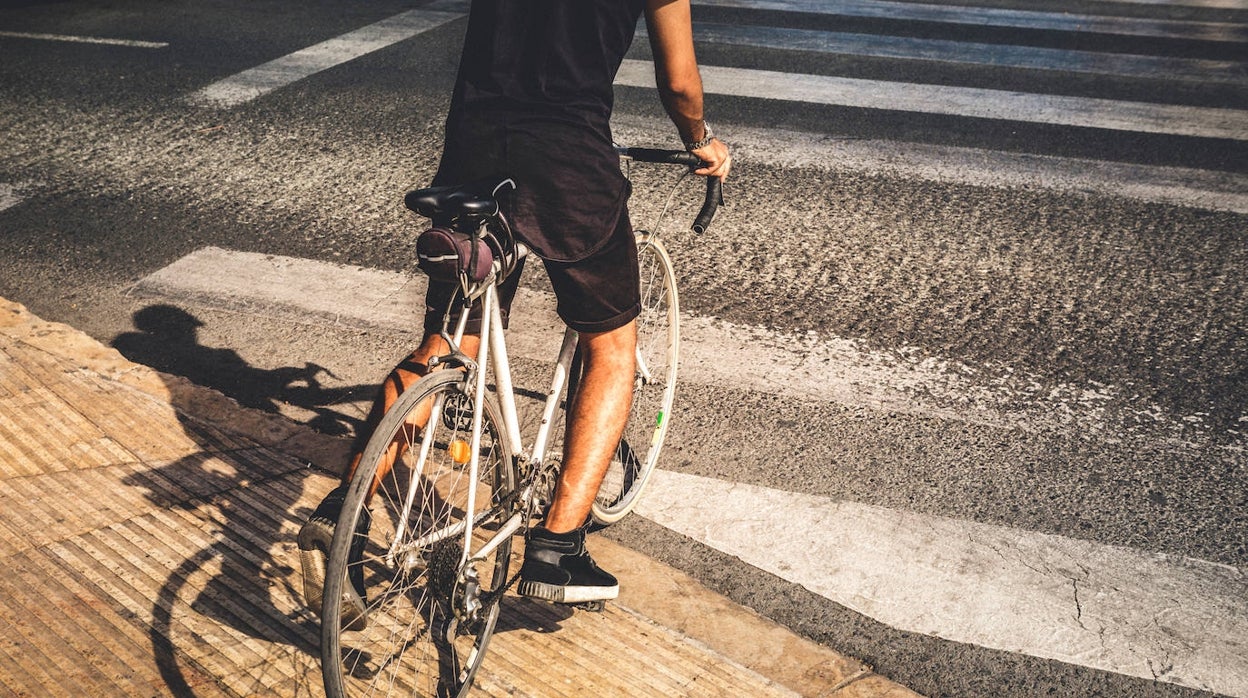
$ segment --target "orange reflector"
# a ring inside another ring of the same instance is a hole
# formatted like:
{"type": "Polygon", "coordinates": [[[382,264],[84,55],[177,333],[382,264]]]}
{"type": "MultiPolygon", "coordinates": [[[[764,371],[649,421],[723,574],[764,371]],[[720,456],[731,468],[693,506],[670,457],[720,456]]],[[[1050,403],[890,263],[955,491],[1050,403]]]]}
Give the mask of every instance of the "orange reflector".
{"type": "Polygon", "coordinates": [[[450,456],[456,463],[463,464],[467,463],[470,459],[471,451],[468,442],[458,439],[451,442],[447,449],[450,456]]]}

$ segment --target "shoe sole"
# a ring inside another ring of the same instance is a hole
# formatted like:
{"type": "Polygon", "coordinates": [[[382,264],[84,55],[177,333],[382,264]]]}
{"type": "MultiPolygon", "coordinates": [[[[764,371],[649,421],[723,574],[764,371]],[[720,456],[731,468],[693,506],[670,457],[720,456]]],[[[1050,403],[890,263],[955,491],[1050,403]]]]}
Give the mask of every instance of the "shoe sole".
{"type": "MultiPolygon", "coordinates": [[[[309,521],[301,530],[298,537],[302,570],[304,598],[307,605],[318,617],[322,615],[327,560],[325,550],[332,539],[333,526],[317,521],[309,521]]],[[[363,602],[348,583],[344,585],[340,614],[340,626],[343,630],[358,631],[367,628],[367,613],[363,602]]]]}
{"type": "Polygon", "coordinates": [[[544,600],[552,603],[571,604],[612,600],[618,597],[619,589],[618,585],[609,587],[593,586],[565,586],[546,583],[522,580],[517,587],[517,593],[522,596],[544,600]]]}

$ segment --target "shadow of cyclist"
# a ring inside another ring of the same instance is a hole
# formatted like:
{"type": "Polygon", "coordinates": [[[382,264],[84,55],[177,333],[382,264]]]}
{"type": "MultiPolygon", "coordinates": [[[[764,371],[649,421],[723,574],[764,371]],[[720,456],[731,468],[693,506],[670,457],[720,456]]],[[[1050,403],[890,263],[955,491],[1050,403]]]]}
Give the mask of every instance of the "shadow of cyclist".
{"type": "Polygon", "coordinates": [[[198,318],[176,306],[160,304],[145,307],[133,314],[133,322],[137,331],[124,333],[114,338],[112,345],[128,359],[164,372],[185,377],[195,384],[211,388],[232,398],[245,407],[276,413],[284,403],[310,411],[316,415],[306,423],[321,433],[341,435],[356,431],[362,420],[334,407],[372,395],[373,385],[326,387],[321,383],[321,376],[335,377],[329,370],[314,363],[270,369],[252,367],[234,349],[206,347],[199,342],[198,329],[204,325],[198,318]]]}
{"type": "MultiPolygon", "coordinates": [[[[129,359],[159,369],[167,384],[170,403],[189,442],[181,451],[183,457],[128,475],[123,481],[138,488],[165,513],[159,519],[173,532],[171,549],[185,551],[183,559],[167,561],[168,574],[152,602],[152,622],[149,635],[160,674],[174,695],[193,696],[206,671],[246,695],[273,693],[272,681],[319,685],[319,624],[302,604],[293,548],[294,533],[310,512],[311,504],[332,487],[336,477],[309,471],[309,464],[251,441],[228,428],[196,418],[204,407],[190,404],[197,391],[175,375],[226,393],[245,406],[270,412],[293,396],[317,400],[332,398],[338,392],[321,388],[316,378],[324,370],[312,364],[268,370],[251,367],[233,350],[199,345],[197,331],[204,324],[191,314],[172,306],[155,304],[134,313],[136,331],[119,335],[112,345],[129,359]]],[[[338,417],[339,432],[350,431],[358,421],[338,417]]],[[[325,463],[346,457],[343,453],[326,453],[325,463]]],[[[239,411],[238,419],[254,419],[239,411]]]]}
{"type": "MultiPolygon", "coordinates": [[[[226,636],[281,674],[293,673],[300,684],[319,684],[319,620],[303,605],[293,540],[315,503],[337,483],[333,475],[309,473],[306,464],[255,444],[240,443],[238,437],[194,418],[186,387],[179,378],[169,382],[169,393],[183,431],[199,450],[125,479],[126,483],[140,488],[176,521],[192,520],[204,532],[187,545],[194,550],[172,568],[153,602],[150,638],[162,677],[175,695],[195,695],[194,685],[203,678],[195,653],[204,652],[203,636],[226,636]]],[[[273,413],[281,402],[326,400],[338,394],[319,385],[316,365],[263,369],[250,366],[235,350],[202,346],[197,337],[203,322],[186,311],[169,305],[153,305],[134,313],[136,331],[120,335],[112,344],[128,358],[230,395],[243,405],[273,413]]],[[[572,610],[509,597],[498,632],[522,629],[551,633],[572,610]]],[[[226,680],[235,686],[243,680],[246,694],[269,693],[268,678],[238,674],[226,680]]],[[[360,421],[339,419],[344,431],[357,427],[360,421]]]]}

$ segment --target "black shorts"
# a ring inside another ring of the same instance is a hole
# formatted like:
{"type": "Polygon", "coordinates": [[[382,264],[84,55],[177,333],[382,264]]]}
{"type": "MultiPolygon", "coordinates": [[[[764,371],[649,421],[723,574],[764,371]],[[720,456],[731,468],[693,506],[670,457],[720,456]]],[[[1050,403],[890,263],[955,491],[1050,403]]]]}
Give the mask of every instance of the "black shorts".
{"type": "Polygon", "coordinates": [[[493,111],[449,115],[442,159],[433,181],[434,186],[463,184],[485,178],[510,177],[518,186],[499,201],[517,238],[543,259],[572,263],[589,257],[605,246],[622,217],[626,218],[626,205],[631,189],[623,173],[607,125],[571,124],[518,113],[493,111]]]}
{"type": "MultiPolygon", "coordinates": [[[[621,214],[609,241],[588,257],[574,262],[543,261],[557,300],[557,311],[561,319],[573,330],[584,333],[601,333],[624,326],[640,314],[640,296],[637,248],[629,217],[626,210],[621,214]]],[[[426,301],[424,325],[426,333],[436,333],[442,329],[447,307],[457,294],[458,284],[430,281],[426,301]]],[[[499,285],[499,302],[504,329],[508,326],[510,307],[519,283],[523,265],[523,259],[510,277],[499,285]]],[[[473,306],[466,333],[479,335],[481,327],[481,303],[473,306]]],[[[449,328],[454,329],[454,317],[449,328]]]]}

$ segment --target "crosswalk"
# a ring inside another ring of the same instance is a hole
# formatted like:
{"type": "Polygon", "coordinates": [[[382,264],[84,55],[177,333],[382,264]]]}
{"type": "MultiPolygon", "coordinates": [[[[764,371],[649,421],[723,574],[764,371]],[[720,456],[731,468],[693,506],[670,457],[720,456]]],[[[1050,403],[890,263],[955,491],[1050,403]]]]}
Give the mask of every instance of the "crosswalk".
{"type": "Polygon", "coordinates": [[[54,41],[140,48],[157,49],[169,47],[167,42],[156,42],[83,36],[28,32],[0,31],[0,38],[6,38],[27,39],[41,41],[54,41]]]}
{"type": "MultiPolygon", "coordinates": [[[[1187,447],[1235,454],[1248,445],[1248,438],[1219,446],[1212,430],[1187,422],[1156,404],[1137,405],[1108,414],[1105,406],[1122,398],[1114,386],[1079,383],[1052,383],[1017,369],[1004,376],[987,367],[921,358],[916,348],[872,349],[854,340],[824,339],[815,343],[798,334],[688,314],[681,318],[681,381],[693,384],[729,386],[818,403],[835,403],[1028,432],[1101,433],[1134,440],[1139,446],[1187,443],[1187,447]],[[733,360],[751,353],[767,356],[766,371],[733,360]]],[[[424,301],[425,276],[206,246],[143,278],[128,291],[140,297],[161,298],[277,318],[308,318],[349,329],[380,328],[397,332],[412,331],[411,309],[424,301]]],[[[520,288],[508,338],[510,356],[546,362],[558,354],[562,333],[548,328],[561,328],[551,293],[520,288]]]]}
{"type": "MultiPolygon", "coordinates": [[[[701,50],[762,50],[798,58],[798,67],[840,59],[896,62],[902,75],[954,66],[962,70],[989,71],[977,84],[872,78],[777,69],[770,65],[729,66],[703,61],[704,88],[714,97],[741,98],[820,107],[859,109],[894,114],[1118,133],[1123,139],[1144,136],[1192,138],[1238,144],[1248,142],[1248,112],[1242,99],[1228,107],[1190,102],[1168,95],[1168,86],[1179,85],[1184,96],[1204,88],[1238,91],[1248,86],[1248,22],[1095,15],[1059,11],[870,0],[700,0],[695,3],[695,38],[701,50]],[[1001,70],[1071,76],[1072,89],[1064,92],[1020,90],[997,84],[1001,70]],[[815,24],[858,20],[884,23],[893,33],[799,28],[813,18],[815,24]],[[1151,86],[1134,98],[1103,97],[1097,85],[1113,86],[1124,79],[1151,86]],[[1027,44],[986,41],[984,27],[1024,34],[1027,44]],[[721,13],[744,10],[769,18],[771,24],[731,22],[721,13]],[[1088,47],[1117,39],[1120,43],[1102,50],[1088,47]]],[[[1150,167],[1120,166],[1137,158],[1119,148],[1108,161],[1071,156],[1043,158],[1050,135],[1037,137],[1028,151],[971,145],[990,166],[979,169],[981,181],[996,176],[1002,186],[1045,186],[1102,192],[1242,212],[1248,210],[1248,175],[1224,162],[1205,167],[1166,168],[1166,159],[1189,145],[1143,145],[1150,167]],[[1012,177],[1013,172],[1036,173],[1040,176],[1012,177]]],[[[468,6],[460,0],[441,0],[217,81],[187,97],[192,104],[229,109],[349,60],[436,29],[464,16],[468,6]]],[[[653,88],[653,66],[643,55],[625,60],[616,80],[621,87],[653,88]]],[[[1194,6],[1248,14],[1244,0],[1190,0],[1194,6]]],[[[889,149],[912,146],[914,135],[885,136],[889,149]]],[[[946,148],[950,167],[965,167],[967,151],[946,148]]],[[[1106,138],[1083,135],[1094,147],[1106,138]]],[[[644,44],[645,26],[640,27],[638,45],[644,44]]],[[[1149,1],[1161,10],[1169,5],[1149,1]]]]}
{"type": "MultiPolygon", "coordinates": [[[[640,513],[667,527],[896,628],[1229,695],[1248,696],[1248,607],[1242,573],[1237,569],[1003,527],[994,527],[676,473],[661,473],[640,513]],[[1154,595],[1161,588],[1182,589],[1174,606],[1154,595]]],[[[1095,130],[1098,138],[1207,139],[1236,144],[1248,142],[1248,114],[1242,102],[1225,107],[1189,98],[1202,90],[1241,90],[1248,85],[1248,3],[1230,0],[1215,6],[1244,13],[1242,21],[1147,18],[1136,12],[1118,16],[884,0],[700,0],[695,6],[721,12],[695,12],[695,38],[704,54],[721,57],[738,48],[781,65],[702,64],[703,87],[712,96],[784,103],[1005,123],[1014,128],[1095,130]],[[882,61],[899,67],[887,80],[821,68],[839,61],[882,61]],[[1052,81],[1032,87],[1024,76],[1006,88],[993,84],[1005,71],[1065,78],[1056,90],[1052,81]],[[725,10],[749,10],[750,24],[734,23],[725,10]],[[1149,84],[1147,90],[1117,90],[1120,81],[1149,84]],[[929,79],[950,65],[949,80],[929,79]],[[1001,29],[1002,43],[983,27],[1001,29]]],[[[1133,163],[1130,152],[1105,159],[1049,153],[1041,142],[1026,152],[914,142],[906,138],[838,139],[835,127],[811,129],[822,138],[757,126],[740,131],[744,153],[782,165],[902,172],[904,176],[981,184],[1085,190],[1248,213],[1248,177],[1237,171],[1133,163]]],[[[652,88],[654,71],[647,61],[632,58],[622,66],[617,85],[652,88]]],[[[657,125],[623,118],[617,131],[634,138],[657,125]]],[[[808,374],[810,386],[844,385],[846,381],[808,374]]],[[[802,370],[839,363],[806,356],[802,370]]],[[[878,379],[881,386],[915,379],[894,375],[878,379]]],[[[828,395],[829,400],[853,405],[846,395],[828,395]]],[[[743,350],[728,343],[724,357],[743,350]]],[[[737,329],[723,336],[751,338],[737,329]]],[[[1062,412],[1031,403],[1040,412],[1062,412]]]]}
{"type": "Polygon", "coordinates": [[[838,16],[982,26],[1160,38],[1193,39],[1205,41],[1242,42],[1248,39],[1248,27],[1237,23],[1179,20],[1144,19],[1060,12],[1021,10],[965,5],[944,5],[878,0],[700,0],[694,5],[838,16]]]}
{"type": "MultiPolygon", "coordinates": [[[[785,129],[736,126],[732,132],[732,145],[736,159],[777,168],[798,168],[830,172],[859,172],[892,175],[920,181],[955,183],[974,186],[1099,193],[1147,201],[1248,214],[1248,178],[1241,174],[1182,167],[1141,165],[1086,158],[1076,158],[877,139],[844,139],[785,129]]],[[[655,133],[665,133],[671,126],[658,117],[619,116],[612,122],[616,139],[626,143],[648,143],[655,133]]]]}
{"type": "MultiPolygon", "coordinates": [[[[1176,82],[1244,87],[1248,74],[1243,47],[1248,41],[1248,23],[1155,19],[956,5],[942,5],[874,0],[704,0],[695,4],[700,8],[767,11],[778,17],[778,25],[743,25],[699,21],[694,29],[697,40],[705,45],[757,48],[811,55],[822,61],[836,56],[902,61],[904,73],[919,65],[956,64],[969,67],[1067,73],[1111,80],[1122,78],[1155,80],[1159,88],[1149,99],[1108,99],[1095,94],[1038,92],[973,85],[869,79],[832,74],[795,73],[758,67],[705,66],[702,73],[711,93],[804,103],[1064,126],[1242,141],[1248,140],[1248,110],[1179,103],[1168,98],[1165,86],[1176,82]],[[840,32],[792,27],[802,17],[883,20],[897,35],[869,32],[840,32]],[[1030,32],[1028,44],[988,43],[982,40],[984,26],[1030,32]],[[1200,42],[1201,56],[1138,53],[1149,46],[1163,50],[1167,41],[1200,42]],[[1101,37],[1130,37],[1134,51],[1086,49],[1101,37]],[[911,21],[940,37],[915,36],[911,21]]],[[[646,86],[646,65],[628,60],[621,71],[620,85],[646,86]]]]}
{"type": "Polygon", "coordinates": [[[659,470],[652,485],[655,492],[641,501],[637,513],[896,628],[1007,650],[1019,648],[1031,655],[1152,680],[1160,680],[1231,696],[1248,696],[1248,616],[1245,612],[1243,574],[1234,567],[1087,541],[747,485],[659,470]],[[1181,590],[1182,599],[1165,599],[1162,589],[1181,590]]]}
{"type": "Polygon", "coordinates": [[[23,187],[20,185],[5,183],[0,183],[0,212],[18,204],[23,200],[23,187]]]}
{"type": "MultiPolygon", "coordinates": [[[[1248,141],[1248,111],[1149,103],[1058,95],[1021,93],[993,89],[905,83],[705,65],[701,70],[704,90],[710,94],[922,113],[1126,131],[1248,141]]],[[[626,59],[617,76],[617,84],[640,87],[653,86],[653,67],[647,62],[626,59]]]]}

